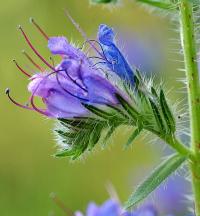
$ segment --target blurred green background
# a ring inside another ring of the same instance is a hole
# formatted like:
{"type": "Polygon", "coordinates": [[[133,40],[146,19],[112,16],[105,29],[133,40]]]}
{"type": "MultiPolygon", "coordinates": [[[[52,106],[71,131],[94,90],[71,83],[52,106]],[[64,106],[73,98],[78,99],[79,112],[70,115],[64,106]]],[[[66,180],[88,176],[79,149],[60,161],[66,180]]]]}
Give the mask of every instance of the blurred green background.
{"type": "Polygon", "coordinates": [[[127,151],[123,150],[123,145],[124,141],[127,137],[124,128],[119,129],[117,135],[112,138],[111,145],[107,148],[103,150],[98,148],[91,154],[79,161],[75,162],[71,162],[66,159],[55,159],[52,156],[56,149],[52,131],[53,121],[45,118],[36,113],[15,107],[7,98],[4,94],[4,89],[10,86],[12,96],[22,103],[27,101],[28,94],[26,90],[27,80],[16,68],[11,60],[14,58],[22,65],[27,65],[28,63],[21,53],[21,49],[25,49],[32,54],[29,48],[28,48],[16,27],[21,24],[36,46],[40,50],[43,55],[48,57],[50,54],[46,47],[46,42],[29,22],[29,17],[34,17],[49,35],[66,35],[70,40],[84,42],[77,31],[64,15],[63,9],[67,8],[71,14],[86,32],[90,36],[95,36],[99,23],[106,23],[116,28],[121,28],[125,31],[137,33],[145,35],[151,29],[152,32],[161,33],[163,24],[159,17],[147,12],[142,8],[128,0],[121,6],[116,8],[96,7],[89,5],[88,0],[58,0],[54,1],[50,0],[1,0],[0,13],[1,36],[0,45],[1,50],[0,55],[0,143],[0,215],[5,216],[30,216],[49,215],[53,213],[56,215],[65,215],[50,199],[50,193],[55,192],[62,201],[72,210],[84,210],[89,201],[94,200],[99,203],[108,198],[108,194],[105,186],[110,182],[114,185],[121,200],[124,201],[132,190],[134,186],[144,174],[144,170],[149,170],[158,161],[161,150],[156,143],[150,146],[145,139],[135,142],[134,147],[127,151]]]}

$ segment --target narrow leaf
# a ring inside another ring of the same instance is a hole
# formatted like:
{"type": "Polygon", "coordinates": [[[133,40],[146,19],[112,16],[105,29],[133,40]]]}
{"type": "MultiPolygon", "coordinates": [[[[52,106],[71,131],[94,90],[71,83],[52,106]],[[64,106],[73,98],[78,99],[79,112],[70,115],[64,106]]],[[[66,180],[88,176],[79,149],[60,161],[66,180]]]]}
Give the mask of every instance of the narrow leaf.
{"type": "Polygon", "coordinates": [[[178,154],[174,154],[163,162],[156,168],[155,169],[148,178],[138,186],[135,191],[129,198],[127,202],[125,203],[125,207],[126,209],[137,204],[143,200],[152,192],[165,180],[174,172],[181,166],[186,159],[187,158],[183,156],[178,154]]]}
{"type": "Polygon", "coordinates": [[[151,5],[152,6],[162,9],[170,9],[173,5],[162,0],[137,0],[137,2],[139,2],[151,5]]]}

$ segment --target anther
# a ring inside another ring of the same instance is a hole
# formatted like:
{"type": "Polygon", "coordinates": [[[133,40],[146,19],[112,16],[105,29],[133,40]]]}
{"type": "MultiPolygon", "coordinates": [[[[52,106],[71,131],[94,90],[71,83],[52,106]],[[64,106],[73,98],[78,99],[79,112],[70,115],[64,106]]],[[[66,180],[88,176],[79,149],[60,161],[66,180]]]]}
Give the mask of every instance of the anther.
{"type": "Polygon", "coordinates": [[[42,28],[37,24],[33,18],[30,18],[30,21],[38,30],[44,37],[46,40],[49,40],[49,38],[42,28]]]}
{"type": "Polygon", "coordinates": [[[8,88],[5,89],[5,94],[8,95],[10,91],[10,89],[8,88]]]}
{"type": "Polygon", "coordinates": [[[24,69],[20,68],[22,67],[20,66],[19,65],[16,61],[15,59],[11,60],[13,61],[18,69],[24,74],[29,77],[31,77],[31,75],[27,73],[24,69]]]}

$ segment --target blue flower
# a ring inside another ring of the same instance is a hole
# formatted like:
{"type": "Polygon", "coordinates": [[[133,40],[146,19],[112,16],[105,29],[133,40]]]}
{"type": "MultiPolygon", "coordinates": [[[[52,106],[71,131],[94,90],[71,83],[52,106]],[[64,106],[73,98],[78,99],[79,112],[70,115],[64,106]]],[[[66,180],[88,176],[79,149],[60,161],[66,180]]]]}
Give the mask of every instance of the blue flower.
{"type": "Polygon", "coordinates": [[[116,45],[114,38],[115,35],[112,29],[106,25],[105,24],[101,24],[99,27],[98,35],[98,39],[102,47],[103,56],[105,57],[105,63],[107,67],[115,73],[122,79],[124,80],[132,86],[134,83],[134,71],[133,71],[123,55],[116,45]]]}
{"type": "MultiPolygon", "coordinates": [[[[59,55],[61,59],[60,63],[56,65],[49,64],[39,53],[34,47],[21,27],[19,27],[28,44],[36,55],[45,63],[48,68],[38,72],[32,76],[26,72],[16,63],[17,67],[27,76],[30,78],[28,89],[31,94],[29,101],[30,106],[24,106],[15,101],[10,95],[8,89],[7,92],[8,96],[13,103],[23,108],[36,111],[51,118],[61,118],[86,117],[90,115],[89,111],[82,104],[101,105],[118,105],[119,103],[116,94],[120,94],[119,89],[108,80],[104,73],[96,68],[83,51],[70,44],[66,38],[62,36],[60,37],[45,37],[48,41],[48,47],[53,55],[59,55]],[[41,108],[37,107],[34,101],[35,96],[41,98],[46,108],[41,108]]],[[[37,67],[40,71],[41,66],[37,65],[37,67]]]]}

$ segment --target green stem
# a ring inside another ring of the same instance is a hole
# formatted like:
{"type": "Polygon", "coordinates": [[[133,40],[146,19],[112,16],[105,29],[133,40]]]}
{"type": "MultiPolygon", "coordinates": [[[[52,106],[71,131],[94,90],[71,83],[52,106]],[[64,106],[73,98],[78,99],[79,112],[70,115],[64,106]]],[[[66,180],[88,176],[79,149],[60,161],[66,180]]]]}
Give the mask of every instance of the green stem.
{"type": "Polygon", "coordinates": [[[186,157],[190,158],[191,161],[195,161],[195,156],[191,150],[180,142],[175,136],[171,136],[168,138],[164,139],[169,145],[182,155],[186,156],[186,157]]]}
{"type": "Polygon", "coordinates": [[[192,8],[192,3],[188,0],[180,0],[180,6],[179,4],[180,14],[181,30],[183,53],[184,52],[185,63],[187,82],[189,109],[190,118],[191,136],[191,149],[194,153],[196,160],[197,161],[190,165],[191,170],[192,174],[192,182],[194,195],[195,207],[195,212],[196,216],[200,216],[200,90],[199,79],[197,59],[197,54],[195,37],[194,32],[194,22],[192,8]]]}

